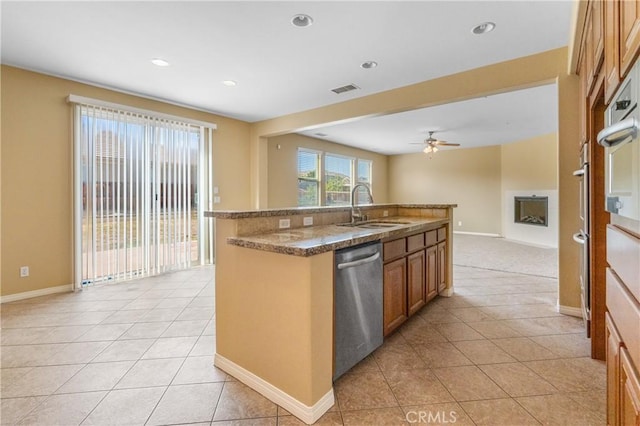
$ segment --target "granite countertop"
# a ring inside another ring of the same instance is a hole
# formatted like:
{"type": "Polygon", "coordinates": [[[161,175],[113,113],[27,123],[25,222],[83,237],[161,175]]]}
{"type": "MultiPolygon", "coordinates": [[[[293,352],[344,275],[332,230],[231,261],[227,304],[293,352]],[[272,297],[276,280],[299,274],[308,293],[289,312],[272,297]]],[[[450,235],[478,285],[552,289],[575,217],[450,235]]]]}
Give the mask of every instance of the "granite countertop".
{"type": "Polygon", "coordinates": [[[337,225],[324,225],[282,230],[272,233],[239,237],[232,237],[227,239],[227,243],[238,246],[283,254],[306,257],[363,243],[394,237],[399,237],[424,230],[435,229],[449,222],[448,218],[400,217],[388,217],[374,221],[383,221],[403,222],[390,227],[372,229],[337,225]]]}
{"type": "MultiPolygon", "coordinates": [[[[309,214],[337,212],[351,212],[351,206],[324,206],[320,207],[298,207],[274,209],[252,210],[219,210],[205,211],[204,217],[214,217],[224,219],[236,219],[290,215],[309,214]]],[[[392,208],[396,207],[403,208],[430,209],[438,209],[455,208],[458,204],[363,204],[357,206],[362,210],[375,209],[387,207],[392,208]]]]}

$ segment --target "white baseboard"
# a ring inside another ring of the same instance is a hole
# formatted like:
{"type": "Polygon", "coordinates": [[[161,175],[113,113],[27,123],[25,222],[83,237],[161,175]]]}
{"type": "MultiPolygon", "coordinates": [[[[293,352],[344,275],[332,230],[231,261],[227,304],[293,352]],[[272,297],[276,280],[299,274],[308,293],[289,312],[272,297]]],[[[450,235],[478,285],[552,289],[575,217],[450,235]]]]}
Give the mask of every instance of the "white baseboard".
{"type": "Polygon", "coordinates": [[[7,303],[15,301],[47,295],[56,293],[60,293],[73,291],[73,285],[71,284],[52,287],[42,289],[19,293],[3,296],[0,297],[0,303],[7,303]]]}
{"type": "Polygon", "coordinates": [[[500,237],[502,236],[500,234],[486,233],[473,232],[459,231],[453,231],[454,234],[474,235],[478,236],[497,237],[495,238],[500,237]]]}
{"type": "Polygon", "coordinates": [[[557,307],[557,311],[562,314],[577,317],[582,318],[582,309],[578,307],[572,307],[560,305],[558,303],[557,307]]]}
{"type": "Polygon", "coordinates": [[[273,402],[279,405],[301,420],[308,424],[314,424],[327,410],[333,406],[335,402],[333,388],[329,391],[316,403],[312,406],[308,406],[304,404],[290,395],[261,378],[226,358],[216,353],[214,359],[214,365],[233,376],[240,381],[258,392],[273,402]]]}
{"type": "Polygon", "coordinates": [[[441,292],[437,294],[444,297],[451,297],[454,293],[454,289],[451,287],[449,287],[441,292]]]}

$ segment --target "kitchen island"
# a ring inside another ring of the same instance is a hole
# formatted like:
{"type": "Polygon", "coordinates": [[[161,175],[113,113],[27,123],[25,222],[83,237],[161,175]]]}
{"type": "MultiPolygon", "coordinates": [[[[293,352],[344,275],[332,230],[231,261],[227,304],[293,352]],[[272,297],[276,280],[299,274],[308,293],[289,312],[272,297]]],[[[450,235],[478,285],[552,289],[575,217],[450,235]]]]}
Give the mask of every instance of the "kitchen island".
{"type": "MultiPolygon", "coordinates": [[[[373,241],[394,242],[390,246],[396,247],[399,240],[421,235],[425,245],[430,231],[451,242],[452,205],[424,205],[388,204],[359,206],[370,221],[393,223],[380,227],[342,226],[351,220],[351,207],[329,207],[250,211],[212,211],[206,215],[215,218],[216,250],[216,346],[215,365],[270,399],[307,423],[313,423],[334,404],[332,380],[333,367],[334,299],[334,250],[373,241]]],[[[437,292],[444,297],[453,294],[451,243],[443,246],[441,282],[437,292]]]]}

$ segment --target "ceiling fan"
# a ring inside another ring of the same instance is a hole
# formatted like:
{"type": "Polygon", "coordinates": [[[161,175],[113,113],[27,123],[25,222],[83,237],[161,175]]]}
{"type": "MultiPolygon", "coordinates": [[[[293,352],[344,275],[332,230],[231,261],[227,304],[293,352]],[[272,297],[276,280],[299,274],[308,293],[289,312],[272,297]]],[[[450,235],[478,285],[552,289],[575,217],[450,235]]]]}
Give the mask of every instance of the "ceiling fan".
{"type": "Polygon", "coordinates": [[[422,142],[414,143],[415,144],[421,144],[426,145],[423,152],[428,154],[433,153],[438,151],[438,147],[443,146],[461,146],[457,143],[451,143],[441,140],[434,138],[433,135],[436,131],[428,131],[429,135],[427,139],[422,142]]]}

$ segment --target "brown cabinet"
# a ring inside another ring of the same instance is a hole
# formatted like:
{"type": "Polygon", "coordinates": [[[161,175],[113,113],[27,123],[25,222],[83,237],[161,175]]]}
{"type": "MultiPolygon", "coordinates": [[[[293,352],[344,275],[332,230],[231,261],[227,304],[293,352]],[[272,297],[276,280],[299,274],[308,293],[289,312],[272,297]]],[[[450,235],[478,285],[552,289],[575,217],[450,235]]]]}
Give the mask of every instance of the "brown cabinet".
{"type": "Polygon", "coordinates": [[[619,401],[619,367],[621,340],[619,335],[613,324],[610,316],[606,312],[605,317],[606,328],[605,329],[607,343],[606,348],[607,387],[607,426],[614,426],[618,425],[619,415],[616,401],[619,401]]]}
{"type": "Polygon", "coordinates": [[[621,0],[619,3],[619,35],[620,67],[621,77],[624,78],[637,58],[639,47],[640,49],[640,2],[635,0],[621,0]]]}
{"type": "Polygon", "coordinates": [[[435,230],[424,232],[385,242],[383,246],[384,271],[383,288],[383,323],[384,335],[387,336],[418,311],[446,287],[447,256],[446,237],[446,226],[435,230]]]}
{"type": "Polygon", "coordinates": [[[621,339],[613,321],[607,312],[606,319],[607,349],[607,426],[625,426],[640,425],[640,376],[634,365],[633,361],[629,354],[629,350],[621,339]]]}
{"type": "Polygon", "coordinates": [[[407,278],[408,316],[411,316],[426,304],[426,299],[425,294],[426,288],[425,284],[426,272],[426,260],[425,251],[424,249],[412,254],[407,257],[407,278]]]}
{"type": "Polygon", "coordinates": [[[605,103],[608,104],[615,93],[621,80],[620,76],[619,61],[620,56],[619,39],[619,1],[603,1],[605,7],[604,14],[604,61],[605,83],[605,103]]]}
{"type": "Polygon", "coordinates": [[[603,59],[604,53],[604,2],[597,0],[589,2],[585,24],[583,40],[583,61],[586,73],[586,85],[587,91],[590,91],[599,74],[603,59]]]}
{"type": "Polygon", "coordinates": [[[437,265],[438,263],[437,271],[438,293],[442,292],[446,288],[447,282],[447,244],[445,240],[437,244],[437,265]]]}
{"type": "Polygon", "coordinates": [[[437,249],[437,245],[426,248],[426,296],[428,301],[434,298],[438,293],[438,274],[437,249]]]}
{"type": "Polygon", "coordinates": [[[640,425],[640,376],[638,368],[640,364],[640,270],[637,266],[638,253],[640,253],[640,239],[613,225],[608,225],[607,230],[607,260],[610,266],[606,271],[606,304],[607,308],[606,319],[607,357],[607,424],[612,425],[640,425]]]}
{"type": "Polygon", "coordinates": [[[383,330],[385,336],[392,332],[404,322],[408,318],[407,311],[407,292],[406,267],[407,263],[404,257],[383,265],[383,330]]]}
{"type": "Polygon", "coordinates": [[[620,403],[619,412],[621,425],[640,425],[640,378],[630,358],[628,348],[622,347],[620,351],[620,403]]]}

